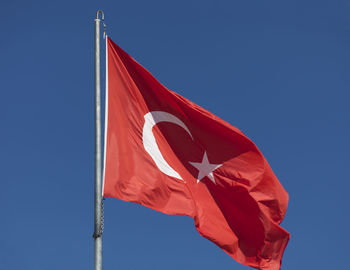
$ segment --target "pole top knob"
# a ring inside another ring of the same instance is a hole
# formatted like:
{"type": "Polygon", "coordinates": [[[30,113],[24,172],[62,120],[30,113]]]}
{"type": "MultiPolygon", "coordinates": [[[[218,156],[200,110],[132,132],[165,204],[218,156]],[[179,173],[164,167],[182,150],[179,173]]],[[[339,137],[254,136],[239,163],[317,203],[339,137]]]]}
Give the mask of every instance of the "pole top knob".
{"type": "Polygon", "coordinates": [[[98,10],[96,14],[96,19],[99,19],[99,14],[101,14],[101,20],[104,21],[104,14],[102,10],[98,10]]]}

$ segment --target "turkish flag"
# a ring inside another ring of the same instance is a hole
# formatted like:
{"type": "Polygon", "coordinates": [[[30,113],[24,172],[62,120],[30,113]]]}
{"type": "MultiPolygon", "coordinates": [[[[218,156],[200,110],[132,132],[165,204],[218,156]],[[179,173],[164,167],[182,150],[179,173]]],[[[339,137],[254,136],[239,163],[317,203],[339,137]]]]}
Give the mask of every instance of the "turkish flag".
{"type": "Polygon", "coordinates": [[[242,264],[261,269],[280,269],[282,255],[290,237],[289,233],[279,226],[286,212],[288,201],[288,195],[272,171],[268,163],[253,142],[246,137],[241,131],[187,99],[171,91],[158,82],[150,73],[107,37],[107,79],[106,112],[105,156],[103,196],[116,198],[137,203],[167,214],[187,215],[194,218],[196,228],[201,235],[215,243],[237,261],[242,264]]]}

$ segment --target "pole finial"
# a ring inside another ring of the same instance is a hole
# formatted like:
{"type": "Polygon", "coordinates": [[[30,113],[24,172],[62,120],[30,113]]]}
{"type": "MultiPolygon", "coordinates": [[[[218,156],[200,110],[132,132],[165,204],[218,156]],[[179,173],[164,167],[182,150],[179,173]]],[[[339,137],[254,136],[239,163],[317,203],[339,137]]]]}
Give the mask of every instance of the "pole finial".
{"type": "Polygon", "coordinates": [[[96,19],[99,19],[99,14],[101,14],[101,20],[104,21],[104,14],[102,10],[98,10],[96,14],[96,19]]]}

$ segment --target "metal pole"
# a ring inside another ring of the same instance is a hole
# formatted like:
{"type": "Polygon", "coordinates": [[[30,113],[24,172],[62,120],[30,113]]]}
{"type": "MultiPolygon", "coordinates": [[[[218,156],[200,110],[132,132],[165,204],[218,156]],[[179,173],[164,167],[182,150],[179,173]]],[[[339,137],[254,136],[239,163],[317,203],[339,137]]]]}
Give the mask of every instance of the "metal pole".
{"type": "Polygon", "coordinates": [[[103,15],[102,16],[102,20],[104,20],[103,12],[100,9],[97,13],[95,21],[95,167],[94,190],[94,256],[94,270],[102,270],[102,198],[101,175],[101,159],[102,161],[101,152],[101,100],[100,77],[100,23],[99,14],[103,15]]]}

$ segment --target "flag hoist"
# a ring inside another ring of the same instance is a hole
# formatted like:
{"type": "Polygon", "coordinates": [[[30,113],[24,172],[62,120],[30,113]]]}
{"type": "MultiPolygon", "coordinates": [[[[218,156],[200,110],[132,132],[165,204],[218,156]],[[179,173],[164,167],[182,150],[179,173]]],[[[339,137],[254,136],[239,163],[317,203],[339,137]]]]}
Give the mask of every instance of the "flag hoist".
{"type": "Polygon", "coordinates": [[[95,58],[95,72],[94,76],[95,80],[95,108],[94,112],[95,120],[95,145],[94,178],[94,232],[93,236],[94,240],[94,270],[102,270],[102,236],[103,220],[102,203],[103,203],[101,178],[102,146],[101,123],[101,98],[100,75],[100,26],[101,20],[104,21],[104,14],[102,10],[98,10],[96,15],[95,24],[95,58]],[[101,15],[101,19],[98,17],[101,15]]]}

